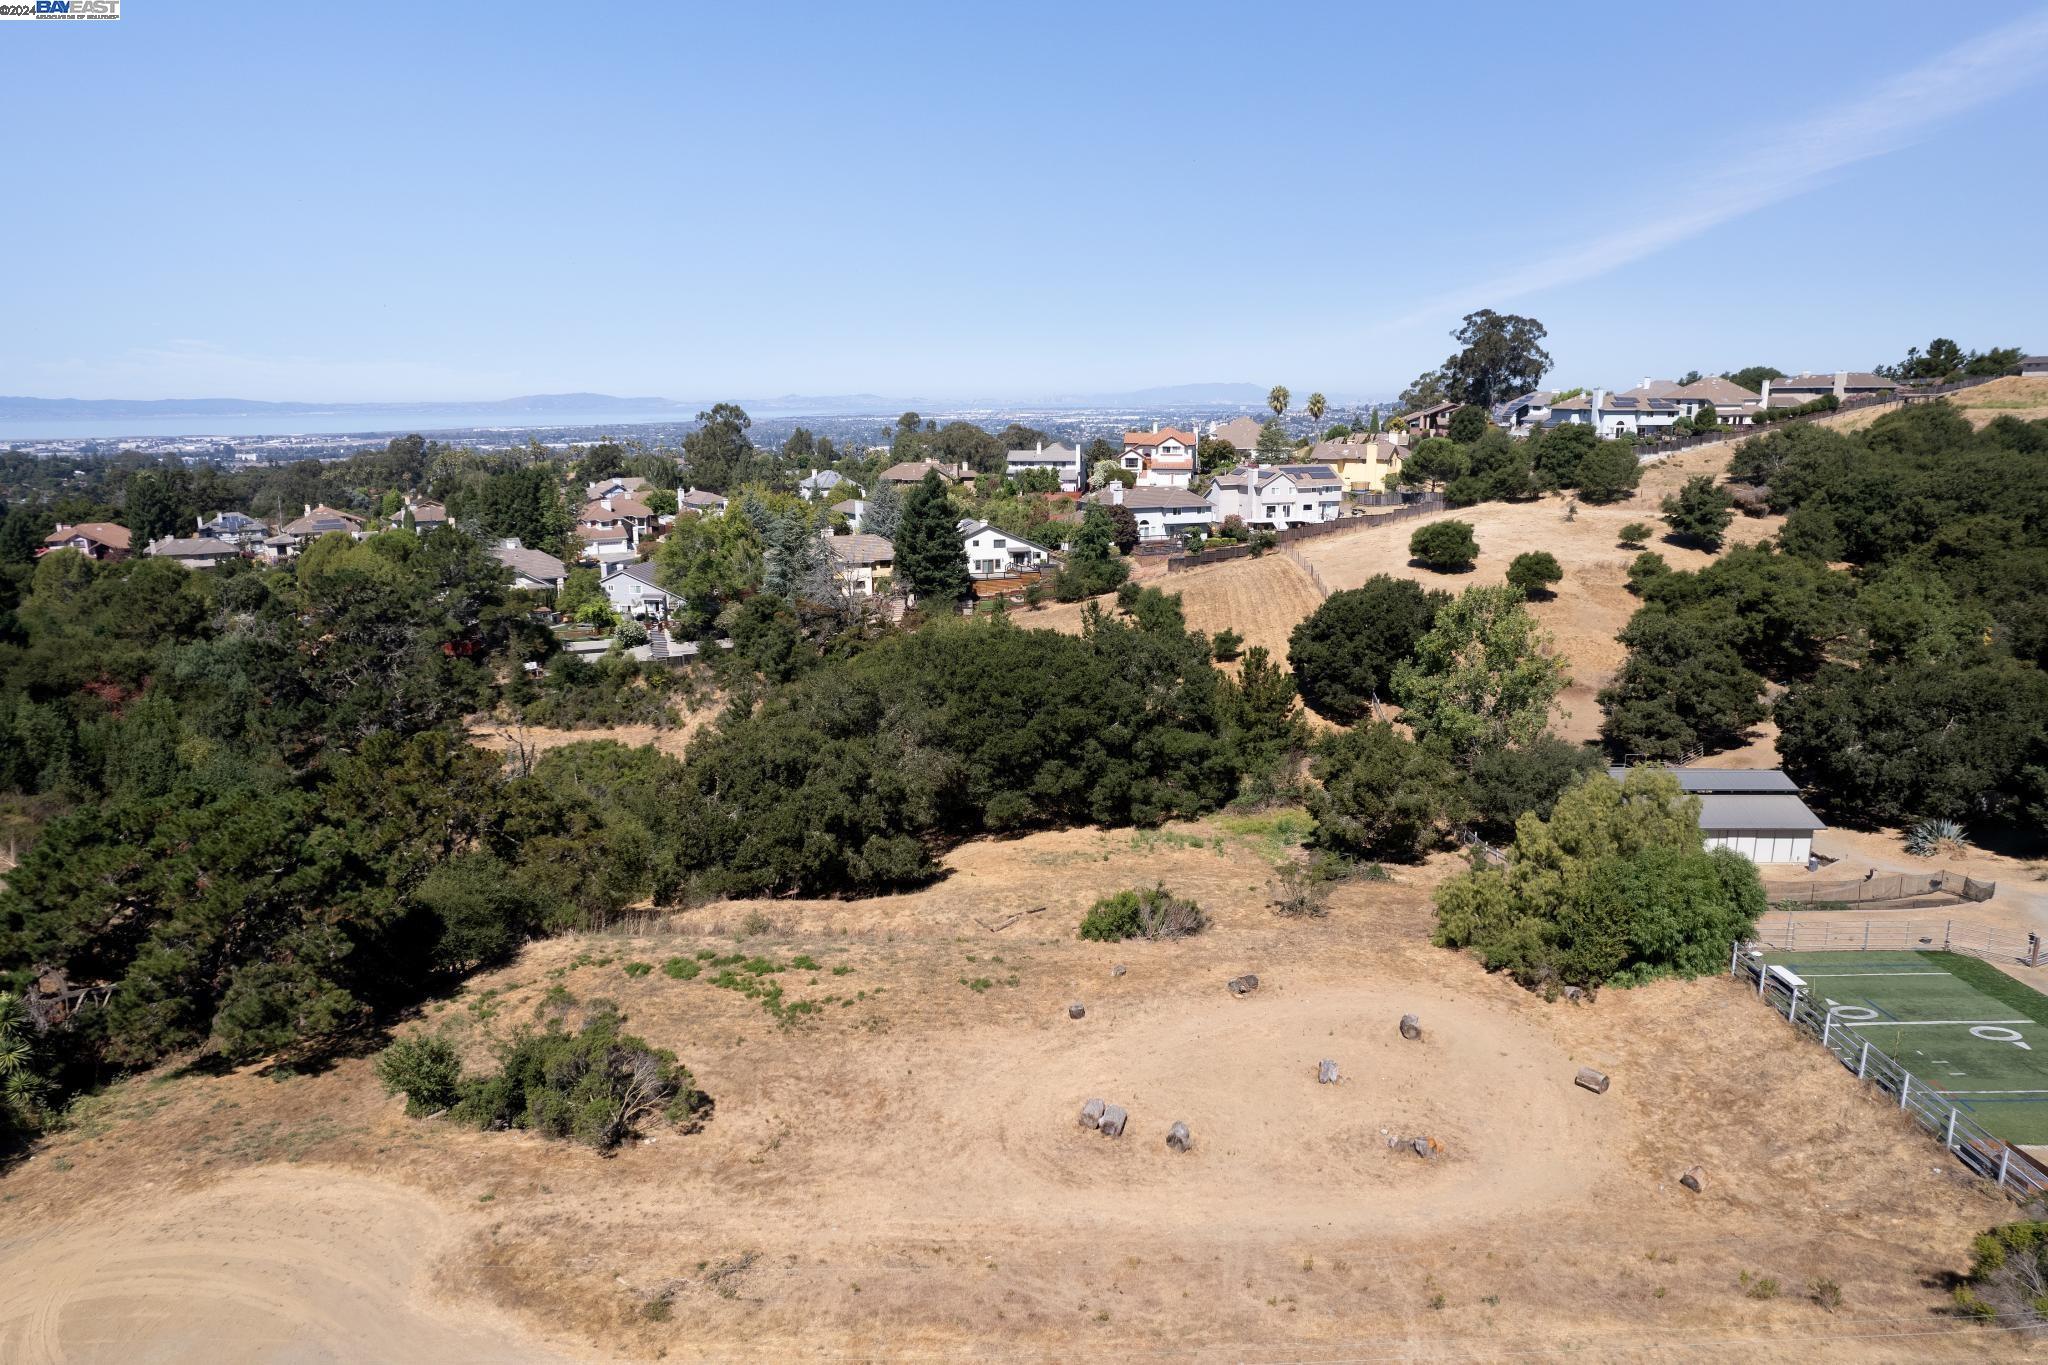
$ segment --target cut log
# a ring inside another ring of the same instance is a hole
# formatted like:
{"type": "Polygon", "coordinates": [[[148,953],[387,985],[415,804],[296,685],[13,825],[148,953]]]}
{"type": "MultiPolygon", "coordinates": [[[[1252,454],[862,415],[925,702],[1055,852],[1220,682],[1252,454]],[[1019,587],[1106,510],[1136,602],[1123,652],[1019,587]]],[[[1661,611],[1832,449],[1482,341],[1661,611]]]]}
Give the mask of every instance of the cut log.
{"type": "Polygon", "coordinates": [[[1402,1037],[1411,1041],[1418,1040],[1421,1036],[1421,1030],[1418,1017],[1413,1014],[1406,1014],[1400,1019],[1399,1030],[1402,1037]]]}
{"type": "Polygon", "coordinates": [[[1105,1111],[1106,1106],[1104,1101],[1098,1098],[1091,1098],[1085,1102],[1080,1112],[1078,1123],[1084,1128],[1095,1129],[1099,1127],[1100,1120],[1105,1111]]]}
{"type": "Polygon", "coordinates": [[[1254,974],[1247,973],[1231,980],[1227,984],[1229,989],[1233,994],[1241,997],[1255,991],[1259,985],[1259,978],[1254,974]]]}
{"type": "Polygon", "coordinates": [[[1333,1084],[1337,1082],[1339,1074],[1337,1062],[1330,1059],[1323,1059],[1318,1063],[1317,1072],[1317,1080],[1319,1084],[1333,1084]]]}
{"type": "Polygon", "coordinates": [[[1701,1166],[1693,1166],[1685,1171],[1680,1178],[1679,1183],[1686,1188],[1696,1193],[1703,1192],[1704,1182],[1704,1172],[1701,1166]]]}
{"type": "Polygon", "coordinates": [[[1082,1019],[1085,1014],[1085,1006],[1079,1002],[1069,1003],[1067,1012],[1069,1019],[1082,1019]]]}
{"type": "Polygon", "coordinates": [[[1102,1110],[1097,1126],[1099,1132],[1108,1137],[1119,1137],[1123,1132],[1128,1119],[1127,1110],[1115,1105],[1108,1105],[1102,1110]]]}
{"type": "Polygon", "coordinates": [[[1589,1067],[1583,1067],[1578,1070],[1574,1083],[1596,1094],[1604,1094],[1609,1086],[1609,1079],[1606,1074],[1589,1067]]]}
{"type": "Polygon", "coordinates": [[[1172,1124],[1167,1132],[1165,1140],[1167,1147],[1177,1152],[1185,1152],[1191,1146],[1191,1138],[1187,1125],[1183,1122],[1177,1121],[1172,1124]]]}

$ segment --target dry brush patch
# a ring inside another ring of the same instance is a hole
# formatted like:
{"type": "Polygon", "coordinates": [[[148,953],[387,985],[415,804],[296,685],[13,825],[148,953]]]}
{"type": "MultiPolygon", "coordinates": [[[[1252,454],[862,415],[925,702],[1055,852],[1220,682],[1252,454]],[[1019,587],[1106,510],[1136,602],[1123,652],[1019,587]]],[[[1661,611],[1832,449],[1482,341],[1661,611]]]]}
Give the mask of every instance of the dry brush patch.
{"type": "Polygon", "coordinates": [[[3,1278],[34,1282],[37,1230],[63,1222],[74,1237],[260,1166],[314,1181],[366,1182],[446,1219],[432,1272],[445,1297],[414,1306],[454,1320],[476,1294],[603,1357],[828,1349],[869,1357],[960,1351],[995,1337],[1051,1356],[1140,1345],[1191,1352],[1425,1344],[1438,1353],[1628,1351],[1679,1335],[1801,1336],[1836,1324],[1794,1292],[1769,1303],[1746,1298],[1740,1274],[1837,1281],[1849,1307],[1939,1325],[1933,1276],[1963,1265],[1968,1239],[2003,1209],[1736,988],[1716,980],[1603,993],[1592,1006],[1549,1005],[1426,941],[1429,891],[1455,859],[1336,889],[1326,920],[1288,921],[1271,911],[1272,830],[1227,818],[1150,832],[1083,830],[963,845],[935,886],[874,901],[706,905],[643,937],[588,935],[542,943],[407,1026],[445,1027],[472,1053],[567,995],[618,999],[639,1035],[676,1051],[718,1103],[714,1120],[693,1136],[656,1128],[608,1161],[569,1144],[405,1120],[360,1059],[279,1082],[247,1074],[128,1082],[99,1132],[62,1134],[0,1182],[0,1221],[14,1245],[3,1278]],[[1074,930],[1097,895],[1157,880],[1202,902],[1215,924],[1179,942],[1084,943],[1074,930]],[[769,959],[790,996],[835,1002],[789,1023],[738,991],[627,966],[701,954],[769,959]],[[1131,1131],[1115,1142],[1077,1128],[1072,1113],[1097,1092],[1131,1109],[1131,1131]],[[1385,1146],[1385,1131],[1436,1135],[1446,1153],[1429,1162],[1385,1146]],[[270,1138],[232,1150],[198,1139],[235,1122],[270,1138]],[[1604,1097],[1571,1086],[1580,1064],[1616,1078],[1604,1097]],[[1162,1135],[1179,1118],[1194,1131],[1189,1153],[1169,1153],[1162,1135]],[[1260,990],[1237,1000],[1222,984],[1244,970],[1260,974],[1260,990]],[[1674,1183],[1696,1161],[1710,1176],[1704,1196],[1674,1183]],[[1403,1041],[1395,1025],[1409,1011],[1422,1016],[1424,1041],[1403,1041]],[[1343,1083],[1317,1086],[1315,1061],[1337,1058],[1343,1083]]]}

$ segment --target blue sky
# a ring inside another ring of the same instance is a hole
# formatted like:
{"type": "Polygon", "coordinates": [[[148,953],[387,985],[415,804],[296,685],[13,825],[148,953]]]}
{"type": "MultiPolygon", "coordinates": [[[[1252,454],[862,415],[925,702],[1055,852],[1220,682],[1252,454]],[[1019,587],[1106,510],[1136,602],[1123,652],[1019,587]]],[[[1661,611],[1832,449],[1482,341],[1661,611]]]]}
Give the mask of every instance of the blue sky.
{"type": "Polygon", "coordinates": [[[1448,353],[1459,314],[1481,305],[1538,316],[1549,328],[1558,384],[1622,383],[1691,369],[1868,367],[1931,337],[2048,348],[2048,10],[2038,5],[1380,6],[1355,5],[319,5],[129,1],[119,24],[0,24],[0,73],[14,128],[0,157],[13,241],[0,289],[0,391],[48,396],[407,400],[575,390],[696,398],[866,391],[937,398],[1070,394],[1199,381],[1285,382],[1297,392],[1384,396],[1448,353]]]}

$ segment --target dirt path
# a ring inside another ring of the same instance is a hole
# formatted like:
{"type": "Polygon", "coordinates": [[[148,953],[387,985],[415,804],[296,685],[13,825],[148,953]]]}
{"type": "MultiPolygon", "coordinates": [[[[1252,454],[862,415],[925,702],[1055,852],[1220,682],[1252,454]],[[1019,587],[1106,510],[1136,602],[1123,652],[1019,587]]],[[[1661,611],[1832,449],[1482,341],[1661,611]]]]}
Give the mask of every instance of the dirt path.
{"type": "Polygon", "coordinates": [[[431,1265],[453,1247],[461,1225],[415,1191],[337,1171],[272,1166],[245,1172],[191,1194],[77,1219],[36,1232],[14,1229],[0,1246],[0,1359],[23,1365],[64,1362],[368,1362],[526,1362],[564,1359],[484,1304],[439,1298],[429,1288],[431,1265]]]}

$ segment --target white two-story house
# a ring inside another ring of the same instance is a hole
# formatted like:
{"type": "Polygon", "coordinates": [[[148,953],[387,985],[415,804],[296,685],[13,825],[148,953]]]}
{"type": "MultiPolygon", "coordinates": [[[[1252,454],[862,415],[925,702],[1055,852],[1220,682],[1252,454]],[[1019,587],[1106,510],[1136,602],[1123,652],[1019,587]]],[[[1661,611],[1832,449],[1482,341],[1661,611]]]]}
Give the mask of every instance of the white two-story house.
{"type": "Polygon", "coordinates": [[[1198,440],[1196,433],[1172,428],[1161,428],[1155,425],[1152,431],[1126,431],[1123,436],[1122,467],[1136,474],[1138,486],[1186,488],[1192,480],[1195,469],[1198,440]]]}
{"type": "Polygon", "coordinates": [[[1180,540],[1193,532],[1207,533],[1218,521],[1215,510],[1206,496],[1180,488],[1140,487],[1125,489],[1119,481],[1089,495],[1089,501],[1107,506],[1123,506],[1130,510],[1137,524],[1140,541],[1180,540]]]}
{"type": "Polygon", "coordinates": [[[1048,469],[1058,477],[1060,491],[1075,492],[1085,488],[1087,479],[1083,453],[1078,447],[1058,443],[1048,446],[1040,442],[1031,450],[1011,450],[1007,452],[1006,471],[1012,477],[1037,469],[1048,469]]]}
{"type": "Polygon", "coordinates": [[[958,525],[966,553],[971,576],[978,578],[1002,577],[1042,568],[1050,559],[1050,552],[1042,546],[982,521],[962,520],[958,525]]]}
{"type": "Polygon", "coordinates": [[[1325,465],[1239,466],[1217,477],[1207,496],[1218,524],[1235,515],[1248,525],[1278,530],[1335,520],[1341,515],[1344,487],[1336,472],[1325,465]]]}

